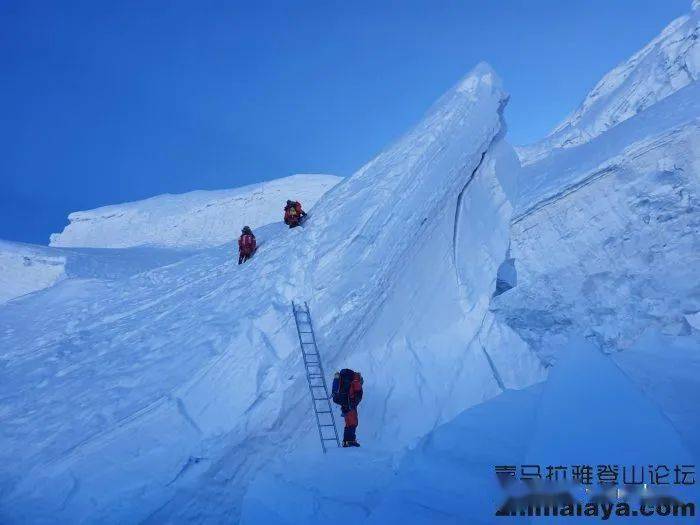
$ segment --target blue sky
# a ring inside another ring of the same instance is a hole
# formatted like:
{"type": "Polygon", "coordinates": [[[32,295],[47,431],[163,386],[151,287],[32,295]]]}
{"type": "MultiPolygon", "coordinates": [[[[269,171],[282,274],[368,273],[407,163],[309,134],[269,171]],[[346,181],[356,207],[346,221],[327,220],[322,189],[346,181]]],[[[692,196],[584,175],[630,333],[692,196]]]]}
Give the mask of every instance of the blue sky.
{"type": "Polygon", "coordinates": [[[2,0],[0,4],[0,207],[0,238],[46,244],[50,233],[63,229],[68,212],[143,198],[160,193],[233,187],[301,172],[350,174],[419,119],[429,105],[480,60],[487,60],[501,76],[512,98],[506,114],[511,143],[528,143],[540,138],[573,109],[603,74],[652,39],[668,22],[690,10],[690,0],[554,0],[339,2],[88,1],[2,0]]]}

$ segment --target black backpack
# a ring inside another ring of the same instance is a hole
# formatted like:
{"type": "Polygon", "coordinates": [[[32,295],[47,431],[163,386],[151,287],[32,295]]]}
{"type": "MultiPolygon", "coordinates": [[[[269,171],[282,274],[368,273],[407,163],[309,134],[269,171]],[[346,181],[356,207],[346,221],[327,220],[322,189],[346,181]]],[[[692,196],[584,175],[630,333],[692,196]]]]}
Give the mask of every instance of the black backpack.
{"type": "Polygon", "coordinates": [[[355,372],[350,369],[343,369],[335,374],[332,387],[332,399],[334,403],[343,406],[349,406],[350,402],[349,395],[349,387],[355,376],[355,372]]]}

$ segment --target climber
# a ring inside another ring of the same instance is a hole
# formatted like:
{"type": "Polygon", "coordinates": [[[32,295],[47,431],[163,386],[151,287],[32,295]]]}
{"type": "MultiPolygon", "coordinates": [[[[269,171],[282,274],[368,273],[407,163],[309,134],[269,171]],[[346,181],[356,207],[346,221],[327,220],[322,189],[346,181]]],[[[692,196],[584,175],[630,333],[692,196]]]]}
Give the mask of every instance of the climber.
{"type": "Polygon", "coordinates": [[[255,236],[249,226],[244,226],[244,227],[238,241],[239,253],[238,263],[239,265],[251,258],[257,248],[255,236]]]}
{"type": "Polygon", "coordinates": [[[345,426],[343,440],[343,447],[359,447],[360,445],[356,439],[356,429],[358,425],[358,416],[357,407],[362,399],[363,395],[363,379],[360,373],[354,371],[349,369],[343,369],[335,374],[332,389],[332,398],[335,403],[341,405],[341,413],[345,420],[345,426]]]}
{"type": "Polygon", "coordinates": [[[303,210],[300,202],[296,201],[288,200],[284,209],[285,213],[284,218],[284,222],[291,228],[298,226],[301,222],[303,218],[307,215],[303,210]]]}

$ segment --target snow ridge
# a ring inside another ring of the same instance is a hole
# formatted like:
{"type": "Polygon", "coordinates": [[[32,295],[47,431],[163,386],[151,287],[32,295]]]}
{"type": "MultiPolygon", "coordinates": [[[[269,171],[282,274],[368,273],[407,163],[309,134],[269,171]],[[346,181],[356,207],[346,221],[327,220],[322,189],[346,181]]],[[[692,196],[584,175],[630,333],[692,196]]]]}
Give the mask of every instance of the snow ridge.
{"type": "Polygon", "coordinates": [[[160,195],[144,200],[73,213],[69,215],[70,224],[61,233],[51,235],[50,246],[69,247],[125,248],[136,246],[203,248],[216,246],[236,239],[243,224],[257,228],[280,220],[284,204],[287,199],[299,200],[308,210],[327,191],[342,179],[331,175],[306,175],[301,174],[229,190],[207,191],[197,191],[176,195],[160,195]]]}
{"type": "Polygon", "coordinates": [[[698,79],[700,72],[700,11],[694,1],[692,11],[670,23],[659,35],[624,63],[613,69],[600,80],[577,109],[553,130],[547,138],[535,144],[518,148],[518,152],[524,164],[530,164],[547,156],[553,149],[573,147],[587,142],[698,79]]]}

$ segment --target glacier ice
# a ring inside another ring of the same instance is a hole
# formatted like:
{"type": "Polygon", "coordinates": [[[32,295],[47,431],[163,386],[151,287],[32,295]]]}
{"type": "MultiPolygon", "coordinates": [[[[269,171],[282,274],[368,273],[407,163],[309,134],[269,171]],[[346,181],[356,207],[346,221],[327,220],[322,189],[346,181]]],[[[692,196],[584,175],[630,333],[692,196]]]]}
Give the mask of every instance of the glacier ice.
{"type": "Polygon", "coordinates": [[[0,415],[3,421],[0,485],[0,522],[163,522],[324,523],[341,514],[359,522],[490,523],[497,489],[491,476],[493,464],[577,460],[692,462],[700,451],[700,412],[697,407],[700,336],[698,165],[697,6],[692,13],[673,22],[659,37],[603,79],[582,104],[548,139],[517,152],[506,142],[503,110],[509,98],[492,68],[482,63],[442,97],[420,123],[348,179],[307,179],[319,199],[304,227],[291,230],[276,220],[272,204],[287,198],[282,189],[258,206],[256,188],[161,197],[77,214],[49,248],[0,244],[0,264],[29,283],[0,306],[0,415]],[[327,371],[347,365],[362,371],[367,392],[360,409],[360,450],[320,452],[290,308],[291,300],[308,300],[327,371]],[[254,225],[261,249],[249,264],[235,265],[232,242],[242,221],[254,225]],[[234,209],[243,202],[258,211],[245,216],[234,209]],[[37,274],[22,273],[28,255],[37,274]],[[598,435],[592,421],[614,431],[598,435]]]}

